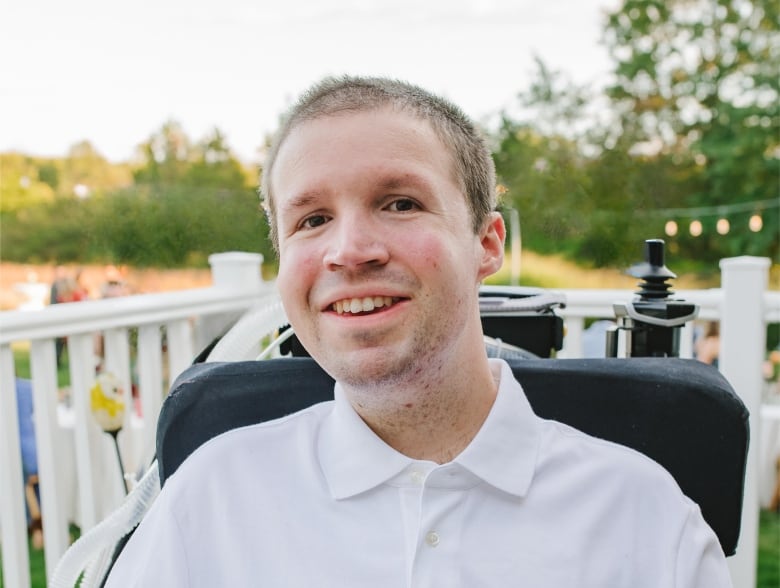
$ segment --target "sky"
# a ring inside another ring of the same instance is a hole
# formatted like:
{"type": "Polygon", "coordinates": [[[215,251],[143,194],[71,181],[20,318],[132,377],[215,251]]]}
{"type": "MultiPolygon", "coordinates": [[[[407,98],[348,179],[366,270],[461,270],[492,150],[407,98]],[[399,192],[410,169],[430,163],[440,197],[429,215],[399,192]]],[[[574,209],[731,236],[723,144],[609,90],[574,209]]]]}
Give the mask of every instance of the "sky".
{"type": "Polygon", "coordinates": [[[600,41],[604,11],[617,5],[617,0],[286,0],[138,0],[120,3],[112,0],[3,0],[0,4],[0,151],[13,150],[40,156],[62,157],[74,143],[87,139],[104,156],[115,163],[133,159],[136,148],[167,121],[176,120],[194,142],[219,127],[234,153],[246,163],[256,163],[266,135],[274,131],[280,116],[300,92],[325,75],[386,75],[417,83],[454,101],[476,120],[485,123],[516,104],[516,93],[526,89],[534,74],[534,56],[540,57],[552,70],[560,70],[578,84],[602,85],[608,76],[609,59],[600,41]]]}

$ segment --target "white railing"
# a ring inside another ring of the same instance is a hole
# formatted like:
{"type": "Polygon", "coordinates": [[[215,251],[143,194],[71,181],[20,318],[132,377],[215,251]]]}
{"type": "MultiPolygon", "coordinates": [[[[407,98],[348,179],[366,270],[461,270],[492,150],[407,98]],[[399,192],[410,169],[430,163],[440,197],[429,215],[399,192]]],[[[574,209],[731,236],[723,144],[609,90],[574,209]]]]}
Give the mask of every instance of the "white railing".
{"type": "MultiPolygon", "coordinates": [[[[135,372],[142,415],[129,410],[119,439],[125,470],[133,471],[146,466],[153,450],[156,416],[169,382],[189,364],[197,352],[240,314],[272,293],[273,286],[260,280],[259,256],[238,253],[213,256],[214,288],[58,305],[34,312],[17,311],[0,313],[0,510],[4,586],[30,586],[29,560],[14,387],[14,363],[11,345],[29,342],[30,350],[47,577],[69,544],[68,524],[76,521],[84,532],[117,506],[124,493],[112,439],[100,430],[90,416],[88,392],[95,378],[93,343],[96,332],[103,336],[104,368],[116,375],[126,391],[131,389],[135,372]],[[68,337],[71,407],[65,410],[57,397],[55,338],[68,337]],[[137,346],[128,334],[137,328],[137,346]]],[[[747,257],[722,260],[722,288],[679,292],[674,295],[700,306],[699,318],[721,322],[720,367],[750,410],[752,439],[760,439],[761,394],[766,324],[780,321],[780,292],[767,290],[769,260],[747,257]]],[[[585,319],[614,317],[613,302],[628,302],[635,296],[631,290],[563,290],[568,305],[558,313],[565,318],[566,335],[560,357],[581,357],[585,319]]],[[[739,553],[729,560],[736,588],[752,588],[755,584],[760,468],[758,442],[750,445],[739,553]]],[[[690,325],[683,330],[680,355],[691,356],[693,333],[690,325]]]]}
{"type": "Polygon", "coordinates": [[[0,511],[4,586],[25,588],[30,585],[29,559],[15,388],[14,344],[29,345],[41,510],[43,515],[46,576],[50,579],[57,562],[70,543],[69,523],[76,522],[85,532],[117,506],[125,492],[112,438],[101,430],[91,416],[89,391],[95,381],[95,338],[101,338],[103,370],[114,374],[128,394],[134,385],[138,393],[134,411],[129,402],[123,428],[118,437],[125,471],[134,471],[147,465],[153,452],[157,416],[168,382],[190,364],[197,353],[249,308],[261,302],[264,295],[270,295],[274,288],[260,279],[261,255],[237,252],[211,255],[213,287],[160,294],[150,294],[56,305],[37,311],[0,312],[0,511]],[[70,374],[69,408],[59,400],[55,340],[66,336],[70,374]]]}

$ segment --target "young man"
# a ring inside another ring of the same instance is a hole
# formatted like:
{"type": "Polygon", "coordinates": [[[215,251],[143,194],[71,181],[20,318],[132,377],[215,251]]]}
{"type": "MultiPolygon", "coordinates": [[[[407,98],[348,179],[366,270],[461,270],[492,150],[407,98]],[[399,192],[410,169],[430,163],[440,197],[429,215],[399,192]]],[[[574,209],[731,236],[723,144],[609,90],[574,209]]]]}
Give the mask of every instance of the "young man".
{"type": "Polygon", "coordinates": [[[665,470],[640,454],[535,416],[507,364],[486,358],[478,310],[478,284],[501,266],[505,231],[496,207],[491,155],[470,121],[455,107],[415,86],[382,79],[327,79],[304,95],[281,128],[264,170],[263,189],[280,264],[277,282],[291,324],[307,350],[336,380],[335,399],[282,419],[226,433],[196,451],[170,480],[114,568],[109,586],[481,586],[713,588],[730,585],[725,559],[714,534],[665,470]]]}

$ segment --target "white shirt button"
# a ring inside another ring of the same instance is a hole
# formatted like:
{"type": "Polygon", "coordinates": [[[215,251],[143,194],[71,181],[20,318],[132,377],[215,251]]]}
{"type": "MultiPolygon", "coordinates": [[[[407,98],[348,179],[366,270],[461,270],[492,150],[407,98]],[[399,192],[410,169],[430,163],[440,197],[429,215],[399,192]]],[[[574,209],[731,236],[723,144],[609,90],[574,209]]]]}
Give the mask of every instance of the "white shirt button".
{"type": "Polygon", "coordinates": [[[423,484],[425,479],[425,474],[418,470],[413,470],[410,475],[412,483],[419,486],[423,484]]]}
{"type": "Polygon", "coordinates": [[[438,533],[432,531],[427,534],[425,539],[427,544],[432,547],[436,547],[439,544],[440,540],[438,533]]]}

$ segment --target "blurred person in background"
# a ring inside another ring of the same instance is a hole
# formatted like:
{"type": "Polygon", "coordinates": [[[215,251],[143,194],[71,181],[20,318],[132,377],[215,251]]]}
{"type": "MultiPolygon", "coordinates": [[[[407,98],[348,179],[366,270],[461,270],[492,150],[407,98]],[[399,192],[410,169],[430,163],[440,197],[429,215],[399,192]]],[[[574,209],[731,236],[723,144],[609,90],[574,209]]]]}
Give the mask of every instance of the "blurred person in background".
{"type": "Polygon", "coordinates": [[[708,324],[703,334],[697,340],[694,347],[696,359],[704,363],[718,367],[719,348],[720,344],[719,326],[719,322],[711,320],[708,324]]]}

